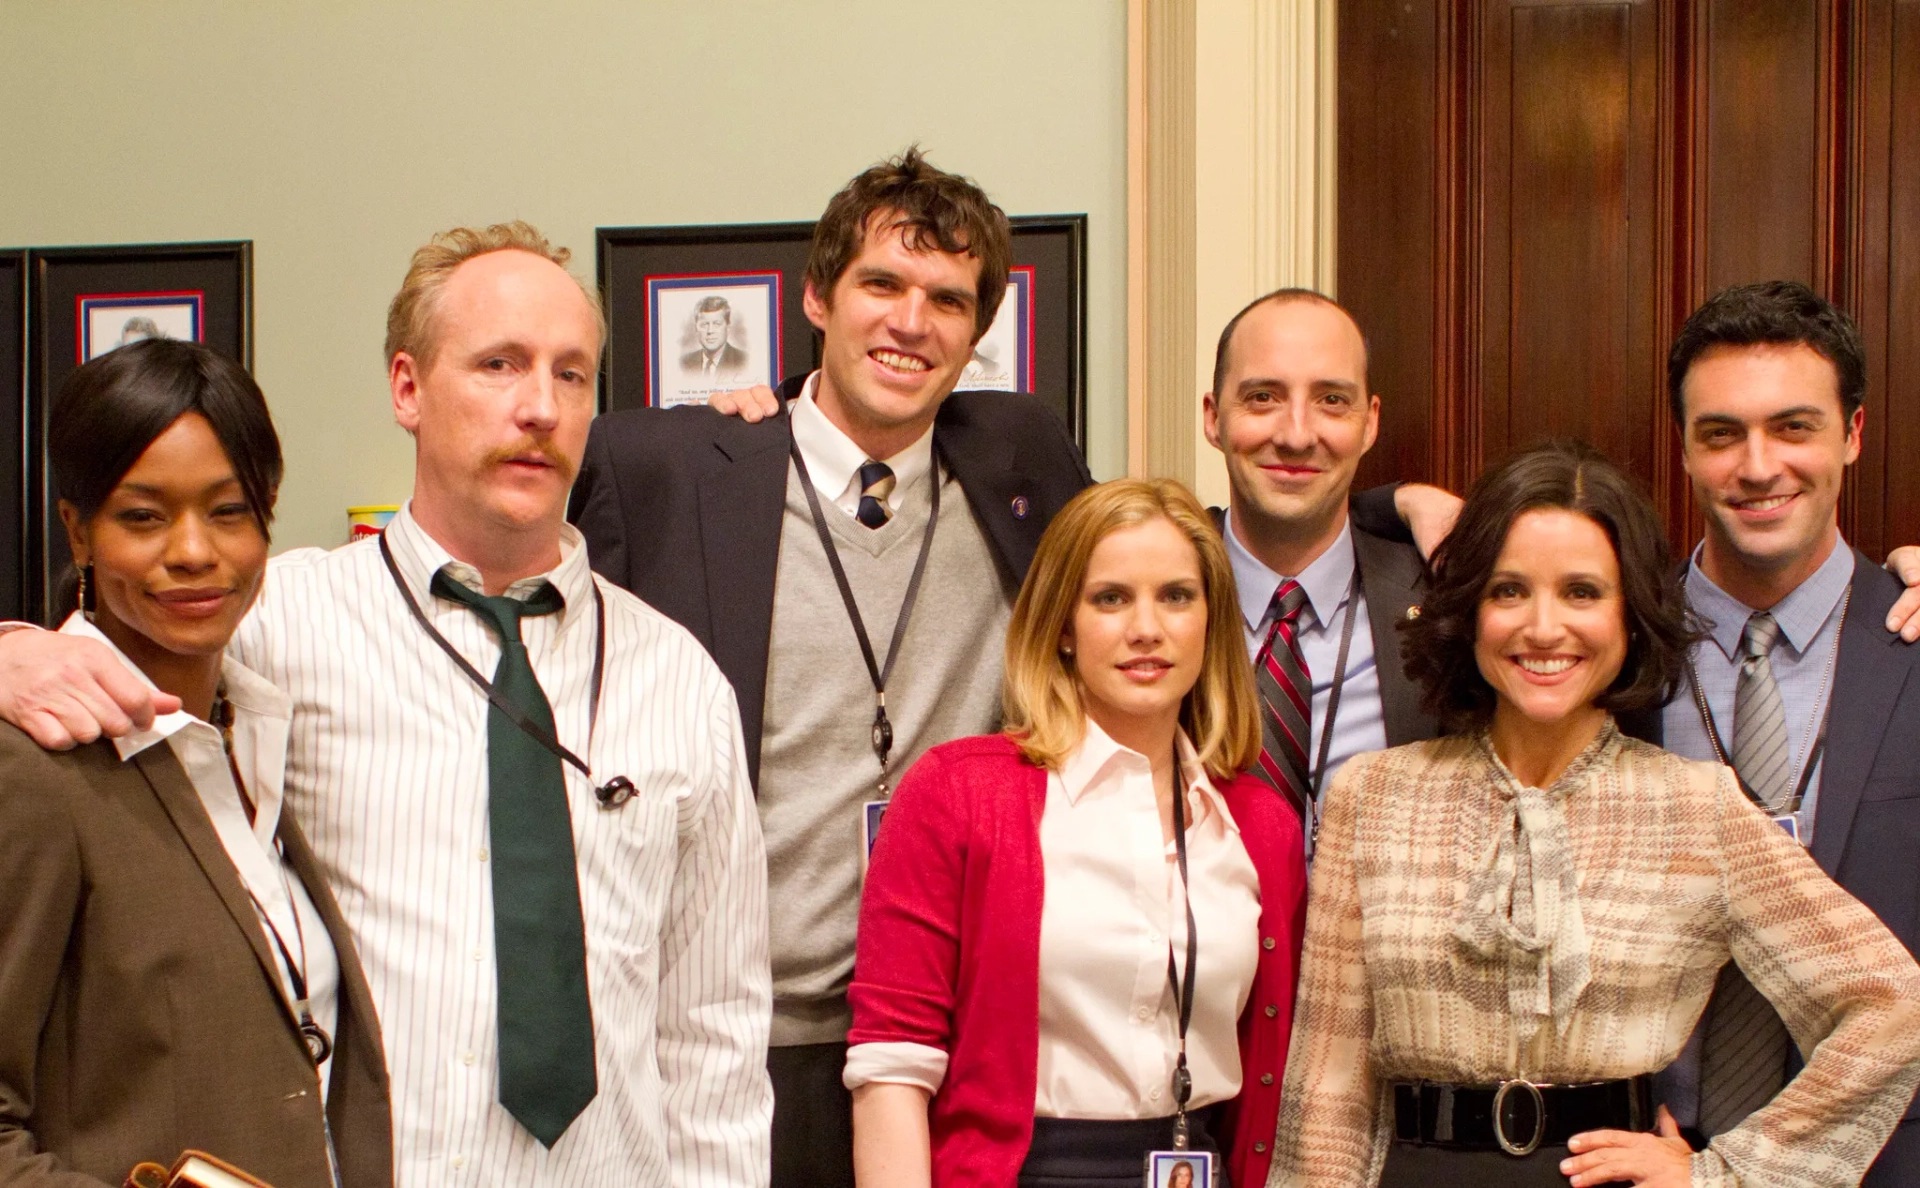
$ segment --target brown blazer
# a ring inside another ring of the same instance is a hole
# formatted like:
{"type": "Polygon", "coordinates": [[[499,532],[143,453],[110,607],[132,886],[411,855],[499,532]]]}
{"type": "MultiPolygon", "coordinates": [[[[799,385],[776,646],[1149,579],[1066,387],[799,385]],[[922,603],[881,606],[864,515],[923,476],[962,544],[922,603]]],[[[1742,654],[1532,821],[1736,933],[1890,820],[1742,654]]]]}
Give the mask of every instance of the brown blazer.
{"type": "MultiPolygon", "coordinates": [[[[270,944],[192,784],[168,745],[154,745],[124,763],[107,740],[66,753],[46,753],[15,728],[0,723],[0,1184],[70,1188],[118,1185],[139,1160],[170,1164],[185,1147],[206,1150],[281,1188],[329,1188],[323,1116],[312,1065],[276,979],[270,944]]],[[[370,995],[340,912],[297,825],[283,812],[277,836],[325,922],[343,971],[327,1113],[345,1188],[391,1188],[392,1168],[388,1073],[370,995]]]]}

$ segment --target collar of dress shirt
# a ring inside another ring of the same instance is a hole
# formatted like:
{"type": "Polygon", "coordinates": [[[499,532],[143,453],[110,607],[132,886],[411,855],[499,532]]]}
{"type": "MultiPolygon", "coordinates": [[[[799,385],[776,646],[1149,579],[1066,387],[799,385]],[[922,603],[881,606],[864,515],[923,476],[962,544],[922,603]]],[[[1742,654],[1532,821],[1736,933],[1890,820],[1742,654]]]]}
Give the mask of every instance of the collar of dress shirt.
{"type": "MultiPolygon", "coordinates": [[[[455,559],[412,518],[410,499],[387,525],[386,533],[397,565],[421,607],[432,617],[434,601],[430,591],[432,576],[444,568],[453,580],[475,591],[484,591],[480,573],[473,566],[455,559]]],[[[564,600],[560,628],[562,632],[593,613],[592,576],[582,536],[571,524],[563,524],[560,529],[560,561],[552,570],[515,581],[504,591],[507,596],[523,600],[531,596],[543,582],[553,584],[564,600]]]]}
{"type": "MultiPolygon", "coordinates": [[[[1319,625],[1331,624],[1343,608],[1354,575],[1355,557],[1352,542],[1352,526],[1349,520],[1335,541],[1295,578],[1307,593],[1308,608],[1319,625]]],[[[1222,527],[1243,616],[1249,630],[1258,633],[1263,627],[1274,594],[1285,579],[1252,554],[1236,537],[1230,511],[1222,527]]]]}
{"type": "MultiPolygon", "coordinates": [[[[1069,803],[1075,803],[1092,788],[1107,778],[1117,763],[1150,770],[1150,761],[1143,755],[1116,742],[1091,717],[1083,719],[1085,730],[1081,743],[1063,762],[1058,775],[1069,803]]],[[[1205,797],[1214,811],[1237,832],[1237,827],[1183,730],[1177,730],[1176,746],[1190,804],[1196,797],[1205,797]]]]}
{"type": "MultiPolygon", "coordinates": [[[[1805,652],[1835,609],[1851,582],[1854,566],[1852,549],[1838,534],[1831,553],[1818,569],[1771,609],[1783,637],[1797,656],[1805,652]]],[[[1701,618],[1711,623],[1710,637],[1729,662],[1738,662],[1740,642],[1748,619],[1755,611],[1714,584],[1700,567],[1701,546],[1696,546],[1689,568],[1687,583],[1689,607],[1701,618]]]]}
{"type": "MultiPolygon", "coordinates": [[[[838,505],[847,496],[868,456],[819,409],[814,398],[821,372],[811,373],[790,410],[791,432],[816,489],[838,505]]],[[[899,510],[906,492],[930,470],[932,450],[932,426],[909,446],[889,458],[877,459],[891,467],[897,481],[888,502],[893,511],[899,510]]],[[[859,491],[851,490],[856,508],[859,491]]]]}
{"type": "MultiPolygon", "coordinates": [[[[292,706],[290,697],[272,683],[228,656],[221,663],[227,697],[236,710],[235,737],[251,734],[247,717],[275,720],[275,733],[283,746],[292,706]]],[[[123,761],[185,730],[205,731],[211,745],[220,746],[217,728],[184,711],[156,716],[151,727],[112,739],[115,749],[123,761]]],[[[253,777],[247,782],[255,807],[256,831],[270,838],[277,827],[282,791],[279,776],[283,763],[249,763],[253,777]]],[[[92,639],[105,645],[126,668],[150,688],[157,688],[148,676],[84,615],[76,611],[61,625],[60,633],[92,639]]]]}

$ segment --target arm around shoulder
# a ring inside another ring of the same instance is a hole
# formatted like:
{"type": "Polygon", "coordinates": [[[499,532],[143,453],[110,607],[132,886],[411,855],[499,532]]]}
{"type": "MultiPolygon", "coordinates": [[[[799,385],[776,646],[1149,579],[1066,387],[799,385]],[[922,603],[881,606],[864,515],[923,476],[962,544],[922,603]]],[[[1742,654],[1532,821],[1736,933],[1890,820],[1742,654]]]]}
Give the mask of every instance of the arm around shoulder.
{"type": "Polygon", "coordinates": [[[0,634],[0,720],[13,724],[43,748],[62,750],[106,736],[120,736],[151,724],[155,714],[178,710],[178,699],[156,691],[133,675],[109,650],[96,641],[54,631],[16,630],[0,634]]]}

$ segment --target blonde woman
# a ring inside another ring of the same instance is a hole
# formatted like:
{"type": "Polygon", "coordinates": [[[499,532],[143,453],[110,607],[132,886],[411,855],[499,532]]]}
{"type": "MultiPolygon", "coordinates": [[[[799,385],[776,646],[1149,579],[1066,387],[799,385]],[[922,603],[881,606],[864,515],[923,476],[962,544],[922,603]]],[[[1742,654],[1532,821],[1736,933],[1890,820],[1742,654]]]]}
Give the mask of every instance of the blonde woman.
{"type": "Polygon", "coordinates": [[[1274,1132],[1304,911],[1304,867],[1298,822],[1267,786],[1241,775],[1261,746],[1254,690],[1224,546],[1191,493],[1172,481],[1121,480],[1083,491],[1050,524],[1017,601],[1008,631],[1003,734],[955,741],[930,751],[903,780],[878,837],[863,898],[846,1081],[854,1096],[856,1174],[861,1185],[1138,1186],[1146,1153],[1171,1148],[1183,1120],[1193,1149],[1222,1151],[1234,1182],[1261,1184],[1274,1132]]]}

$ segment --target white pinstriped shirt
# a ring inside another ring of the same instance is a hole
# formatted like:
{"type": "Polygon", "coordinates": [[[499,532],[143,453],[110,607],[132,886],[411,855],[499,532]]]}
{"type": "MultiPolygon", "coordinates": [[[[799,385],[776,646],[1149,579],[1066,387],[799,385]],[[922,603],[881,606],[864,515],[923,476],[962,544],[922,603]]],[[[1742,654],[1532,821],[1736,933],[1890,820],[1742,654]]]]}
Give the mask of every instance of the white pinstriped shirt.
{"type": "MultiPolygon", "coordinates": [[[[396,1171],[399,1185],[758,1186],[768,1182],[771,1094],[764,1063],[770,1016],[765,860],[732,691],[714,663],[685,631],[625,591],[601,582],[608,621],[604,687],[592,746],[586,745],[595,617],[586,552],[575,529],[564,527],[560,565],[507,591],[522,598],[549,579],[566,599],[562,614],[524,619],[522,634],[564,743],[588,761],[599,781],[626,774],[639,794],[620,810],[601,810],[585,777],[565,767],[586,930],[599,1095],[547,1151],[498,1104],[485,698],[410,617],[372,540],[331,551],[299,549],[272,560],[260,601],[232,642],[233,655],[293,697],[285,798],[304,826],[350,925],[381,1019],[392,1077],[396,1171]]],[[[386,530],[399,567],[427,617],[482,674],[492,674],[500,649],[475,613],[427,593],[437,569],[478,588],[478,573],[451,558],[411,518],[409,505],[386,530]]]]}

